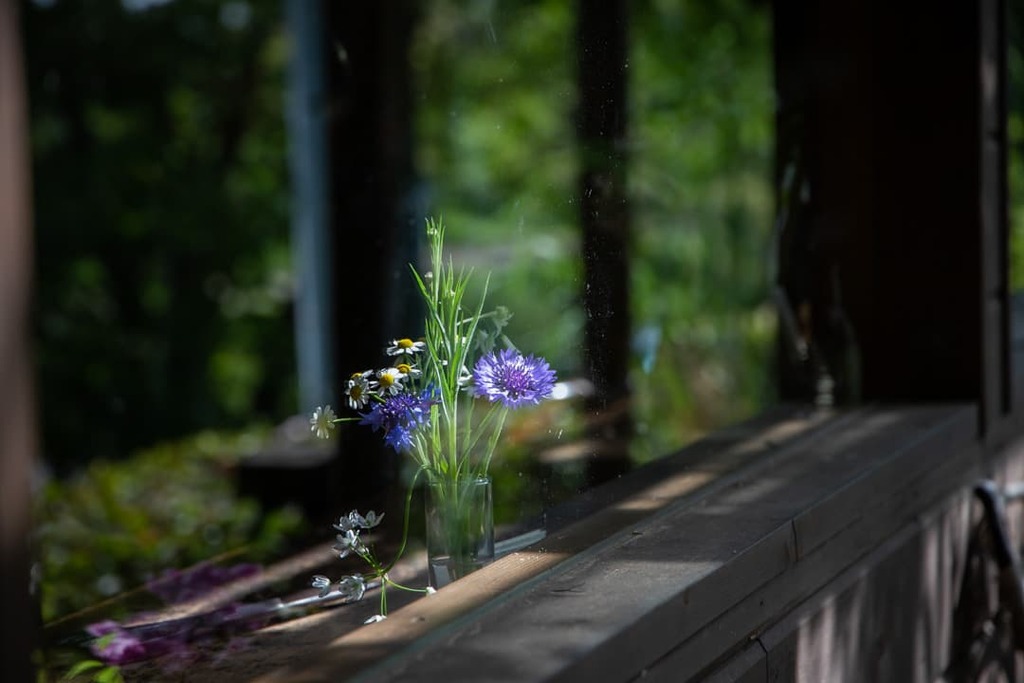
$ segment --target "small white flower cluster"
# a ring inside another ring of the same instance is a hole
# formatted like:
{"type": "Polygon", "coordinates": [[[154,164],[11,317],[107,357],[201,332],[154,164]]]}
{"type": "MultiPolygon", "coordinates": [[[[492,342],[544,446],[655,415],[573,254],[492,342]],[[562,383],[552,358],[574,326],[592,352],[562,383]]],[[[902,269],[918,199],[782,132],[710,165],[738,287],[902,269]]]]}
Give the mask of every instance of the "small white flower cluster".
{"type": "MultiPolygon", "coordinates": [[[[385,516],[369,510],[365,516],[353,509],[348,515],[343,515],[333,527],[340,532],[333,548],[341,559],[354,553],[369,563],[378,572],[379,566],[371,551],[360,538],[360,533],[379,525],[385,516]]],[[[342,597],[354,602],[362,598],[366,589],[366,578],[361,575],[352,575],[343,577],[334,585],[327,576],[317,575],[312,578],[311,586],[319,590],[319,597],[324,598],[335,589],[342,597]]]]}
{"type": "Polygon", "coordinates": [[[353,509],[347,516],[342,516],[337,523],[332,526],[340,532],[337,536],[337,543],[332,547],[338,554],[340,560],[346,557],[353,552],[368,561],[369,550],[360,537],[361,531],[370,529],[380,524],[384,517],[384,513],[379,514],[370,510],[365,517],[353,509]]]}
{"type": "Polygon", "coordinates": [[[339,533],[333,549],[341,559],[354,553],[366,562],[372,570],[369,574],[355,574],[343,577],[334,584],[327,576],[315,575],[310,584],[319,591],[319,597],[323,599],[335,591],[349,602],[356,602],[362,599],[367,589],[367,580],[380,579],[381,597],[381,605],[380,612],[364,622],[368,624],[386,619],[386,590],[389,585],[403,590],[431,594],[435,592],[433,588],[419,589],[410,588],[397,583],[389,576],[388,571],[394,563],[385,566],[376,557],[371,548],[366,545],[360,537],[361,532],[378,526],[384,518],[384,513],[369,511],[364,515],[353,509],[348,515],[343,515],[333,526],[339,533]]]}
{"type": "MultiPolygon", "coordinates": [[[[335,589],[344,599],[354,602],[361,600],[366,590],[365,578],[361,575],[349,575],[341,578],[335,585],[335,589]]],[[[328,577],[321,575],[315,575],[311,583],[313,587],[319,589],[319,597],[323,598],[332,592],[332,583],[328,577]]]]}
{"type": "Polygon", "coordinates": [[[371,400],[397,395],[407,388],[406,383],[410,380],[421,376],[422,371],[413,364],[414,357],[426,349],[426,342],[404,338],[392,340],[385,350],[387,356],[406,360],[376,371],[369,370],[353,373],[347,383],[345,391],[349,407],[354,410],[363,409],[371,400]]]}
{"type": "MultiPolygon", "coordinates": [[[[410,388],[409,384],[422,376],[422,370],[414,363],[416,355],[426,351],[426,342],[403,338],[391,341],[385,350],[386,354],[400,361],[391,366],[374,371],[370,370],[353,373],[347,382],[344,392],[348,406],[354,410],[360,410],[375,402],[382,402],[391,396],[395,396],[410,388]]],[[[315,409],[309,421],[311,430],[319,439],[328,439],[337,422],[342,421],[329,404],[315,409]]]]}

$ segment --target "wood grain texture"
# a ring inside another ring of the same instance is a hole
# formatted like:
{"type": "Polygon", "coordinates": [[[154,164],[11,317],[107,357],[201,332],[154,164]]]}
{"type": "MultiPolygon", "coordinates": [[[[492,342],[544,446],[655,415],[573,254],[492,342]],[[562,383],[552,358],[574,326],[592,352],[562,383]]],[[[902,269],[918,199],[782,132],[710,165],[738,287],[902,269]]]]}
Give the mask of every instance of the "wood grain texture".
{"type": "Polygon", "coordinates": [[[514,555],[432,596],[396,612],[387,622],[347,634],[311,656],[311,661],[279,669],[264,681],[376,680],[628,680],[644,669],[662,668],[680,680],[700,674],[757,635],[758,629],[812,595],[956,486],[979,459],[971,448],[976,413],[970,405],[941,407],[865,409],[844,416],[787,447],[764,453],[746,467],[687,498],[685,492],[705,479],[701,472],[683,472],[678,479],[601,511],[545,541],[540,548],[514,555]],[[670,495],[682,496],[656,510],[650,508],[670,495]],[[858,516],[849,514],[855,500],[863,507],[858,516]],[[811,511],[817,508],[821,518],[811,525],[811,511]],[[649,513],[645,519],[634,517],[637,509],[649,513]]]}
{"type": "MultiPolygon", "coordinates": [[[[498,561],[495,565],[393,614],[388,621],[352,632],[363,619],[373,613],[375,599],[371,594],[362,603],[327,614],[315,615],[263,630],[251,638],[252,647],[233,654],[230,662],[207,663],[190,669],[193,680],[223,680],[226,675],[248,680],[265,675],[265,680],[336,680],[353,674],[406,647],[416,639],[499,598],[578,553],[605,542],[614,531],[637,523],[670,505],[686,500],[695,501],[752,476],[749,467],[770,466],[765,456],[788,450],[817,433],[833,431],[856,418],[852,415],[835,415],[782,405],[748,421],[726,428],[676,453],[649,464],[550,511],[547,516],[549,536],[534,547],[498,561]]],[[[400,607],[404,593],[388,599],[400,607]]],[[[423,561],[417,558],[411,561],[418,569],[423,561]]]]}

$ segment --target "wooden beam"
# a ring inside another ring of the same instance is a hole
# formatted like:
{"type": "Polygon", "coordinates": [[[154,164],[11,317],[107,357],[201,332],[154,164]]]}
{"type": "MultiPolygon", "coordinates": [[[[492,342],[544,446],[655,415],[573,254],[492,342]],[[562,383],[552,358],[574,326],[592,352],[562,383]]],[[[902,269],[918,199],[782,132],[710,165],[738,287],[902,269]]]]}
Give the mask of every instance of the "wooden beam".
{"type": "Polygon", "coordinates": [[[594,384],[594,396],[588,399],[588,409],[609,418],[597,421],[601,426],[593,436],[604,441],[606,451],[591,458],[588,478],[592,484],[613,478],[629,467],[627,440],[632,431],[628,380],[631,326],[629,274],[630,224],[626,182],[628,23],[628,3],[624,0],[579,0],[577,12],[577,45],[579,100],[577,131],[580,157],[579,201],[584,273],[582,301],[585,314],[584,335],[584,361],[587,378],[594,384]]]}
{"type": "MultiPolygon", "coordinates": [[[[414,640],[465,616],[524,582],[529,582],[575,554],[604,541],[616,531],[642,521],[685,498],[694,501],[736,484],[738,470],[811,438],[815,434],[836,429],[847,421],[821,413],[809,414],[798,408],[782,406],[772,413],[722,431],[675,454],[653,462],[591,492],[582,499],[555,510],[548,519],[548,537],[535,548],[499,560],[479,579],[460,581],[427,599],[417,600],[412,611],[394,609],[392,615],[403,615],[367,630],[354,627],[376,610],[373,595],[356,605],[296,620],[253,634],[253,647],[234,654],[229,662],[211,663],[191,670],[198,679],[254,677],[265,674],[268,681],[337,680],[354,674],[409,646],[414,640]]],[[[425,558],[409,557],[392,572],[392,577],[407,585],[423,585],[406,572],[425,572],[425,558]]],[[[389,604],[399,606],[406,594],[389,595],[389,604]]]]}
{"type": "MultiPolygon", "coordinates": [[[[423,330],[407,329],[410,320],[422,318],[411,314],[409,301],[416,298],[407,263],[414,262],[417,252],[415,236],[423,229],[423,216],[411,216],[409,197],[412,175],[412,102],[408,54],[414,19],[414,3],[408,0],[384,3],[325,2],[327,20],[325,45],[329,85],[328,120],[330,153],[330,223],[333,236],[335,393],[340,397],[350,373],[380,366],[383,345],[390,336],[419,336],[423,330]]],[[[345,423],[338,429],[341,468],[335,479],[339,503],[349,507],[377,500],[397,478],[397,458],[371,430],[345,423]]]]}
{"type": "Polygon", "coordinates": [[[31,475],[36,450],[31,362],[28,341],[28,310],[32,257],[27,102],[27,92],[24,81],[17,9],[14,0],[0,0],[0,151],[0,247],[0,606],[0,658],[6,679],[22,681],[34,680],[30,656],[37,643],[39,616],[29,592],[31,475]]]}
{"type": "MultiPolygon", "coordinates": [[[[708,483],[697,466],[629,497],[540,542],[391,615],[387,621],[348,634],[319,649],[308,650],[261,681],[334,681],[359,673],[361,680],[439,680],[451,678],[485,681],[524,680],[622,680],[663,667],[664,680],[684,680],[711,670],[759,628],[801,602],[961,485],[981,461],[975,443],[976,407],[955,405],[930,408],[868,408],[839,416],[774,448],[766,436],[738,442],[721,452],[722,457],[748,452],[757,456],[743,467],[708,483]]],[[[301,622],[291,626],[302,634],[301,622]]]]}
{"type": "Polygon", "coordinates": [[[1002,0],[964,4],[936,13],[915,2],[894,6],[881,0],[855,4],[791,0],[775,2],[776,78],[780,97],[778,177],[780,184],[791,167],[801,175],[801,199],[780,239],[780,281],[811,343],[831,367],[842,368],[855,355],[860,398],[870,401],[967,400],[981,402],[983,431],[1005,410],[1009,393],[1008,306],[1006,287],[1005,137],[1000,90],[1002,0]]]}
{"type": "Polygon", "coordinates": [[[982,429],[991,443],[999,443],[1003,425],[1015,410],[1019,421],[1024,415],[1024,405],[1015,405],[1013,374],[1014,360],[1012,337],[1013,309],[1010,288],[1010,243],[1008,169],[1009,140],[1008,131],[1008,9],[1006,0],[982,0],[978,5],[979,21],[978,76],[980,84],[977,100],[981,146],[978,154],[979,174],[979,200],[981,228],[982,308],[982,350],[981,369],[983,390],[981,399],[982,429]]]}

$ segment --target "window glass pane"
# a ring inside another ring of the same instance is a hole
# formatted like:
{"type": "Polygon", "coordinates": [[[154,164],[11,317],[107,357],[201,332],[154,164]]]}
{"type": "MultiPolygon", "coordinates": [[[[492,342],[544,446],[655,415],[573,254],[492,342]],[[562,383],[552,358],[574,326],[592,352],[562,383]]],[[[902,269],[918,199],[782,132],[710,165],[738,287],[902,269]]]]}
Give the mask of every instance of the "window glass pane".
{"type": "MultiPolygon", "coordinates": [[[[443,216],[447,229],[447,247],[456,263],[474,268],[478,286],[489,271],[488,306],[504,305],[514,313],[507,332],[520,350],[545,357],[563,380],[582,377],[583,312],[580,303],[581,273],[574,115],[575,91],[573,4],[557,1],[530,3],[471,3],[449,0],[427,2],[411,50],[417,110],[415,160],[427,199],[426,213],[443,216]]],[[[570,441],[581,436],[576,404],[555,406],[549,402],[524,422],[507,426],[491,473],[494,478],[498,523],[530,520],[549,504],[572,493],[584,483],[581,462],[552,471],[537,462],[537,452],[562,439],[570,441]]]]}
{"type": "MultiPolygon", "coordinates": [[[[63,0],[23,3],[31,102],[38,259],[36,336],[44,447],[54,474],[42,496],[39,532],[46,621],[124,593],[165,571],[210,559],[268,561],[306,520],[282,503],[303,499],[302,480],[263,474],[262,502],[241,495],[241,454],[274,452],[282,435],[308,434],[308,416],[278,427],[297,408],[292,310],[297,257],[291,251],[285,103],[290,37],[285,22],[280,0],[127,0],[89,5],[63,0]]],[[[628,379],[633,438],[621,455],[633,466],[674,451],[708,431],[749,416],[770,401],[774,315],[768,305],[772,213],[771,160],[773,125],[769,11],[754,0],[672,1],[628,2],[626,77],[625,196],[630,218],[628,379]]],[[[507,332],[523,351],[544,356],[558,372],[567,398],[518,415],[505,431],[503,457],[492,469],[502,522],[527,520],[596,480],[589,468],[601,445],[600,416],[588,407],[581,181],[578,4],[559,0],[422,0],[408,54],[414,82],[416,201],[420,215],[444,216],[454,263],[491,273],[489,301],[515,313],[507,332]]],[[[161,602],[143,589],[110,608],[116,616],[161,602]]],[[[326,525],[310,537],[329,544],[333,535],[326,525]]],[[[331,59],[344,60],[345,46],[334,44],[331,59]]],[[[306,478],[328,479],[311,466],[306,478]]],[[[330,445],[312,455],[330,459],[330,445]]]]}
{"type": "Polygon", "coordinates": [[[742,1],[707,2],[654,2],[635,5],[630,70],[632,79],[630,196],[635,216],[635,251],[633,262],[636,355],[633,370],[639,436],[633,452],[639,461],[661,455],[711,430],[750,415],[772,399],[770,360],[776,317],[767,300],[773,203],[771,180],[774,123],[769,8],[742,1]]]}
{"type": "MultiPolygon", "coordinates": [[[[721,0],[710,3],[630,3],[628,76],[627,170],[632,252],[629,263],[632,310],[630,377],[635,435],[628,452],[634,464],[671,452],[707,431],[746,417],[773,399],[770,365],[776,318],[768,303],[772,198],[773,108],[769,8],[743,1],[721,0]]],[[[564,379],[583,376],[584,323],[579,200],[580,153],[574,123],[578,114],[576,20],[569,2],[474,3],[434,0],[426,5],[413,48],[419,138],[416,158],[431,213],[444,213],[456,260],[492,274],[489,303],[507,305],[515,315],[508,332],[522,350],[545,355],[564,379]]],[[[539,421],[541,441],[565,443],[581,436],[581,422],[539,421]]]]}
{"type": "Polygon", "coordinates": [[[582,315],[578,305],[580,239],[577,225],[574,129],[573,11],[570,3],[472,3],[438,0],[429,3],[412,48],[411,59],[416,78],[418,112],[416,162],[428,194],[428,213],[443,216],[448,229],[448,243],[456,262],[478,269],[480,276],[492,272],[488,302],[508,306],[514,313],[515,341],[523,350],[543,355],[566,376],[580,373],[582,315]]]}

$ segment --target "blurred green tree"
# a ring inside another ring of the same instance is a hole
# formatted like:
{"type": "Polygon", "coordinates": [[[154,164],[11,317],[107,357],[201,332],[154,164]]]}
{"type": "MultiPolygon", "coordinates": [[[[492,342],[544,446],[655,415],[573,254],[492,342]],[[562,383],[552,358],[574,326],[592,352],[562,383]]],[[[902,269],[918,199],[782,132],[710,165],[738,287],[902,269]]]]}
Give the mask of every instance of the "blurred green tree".
{"type": "MultiPolygon", "coordinates": [[[[37,334],[46,454],[63,469],[96,455],[119,456],[143,445],[204,428],[277,418],[295,409],[283,94],[286,47],[278,0],[23,0],[32,110],[39,264],[37,334]]],[[[751,0],[647,1],[631,3],[629,179],[635,238],[632,274],[636,356],[632,375],[645,459],[754,411],[771,399],[770,344],[775,324],[766,297],[770,261],[772,109],[770,27],[765,5],[751,0]]],[[[494,270],[491,299],[514,310],[517,337],[524,347],[549,357],[566,377],[580,371],[581,307],[575,133],[574,4],[556,0],[423,0],[410,53],[416,103],[415,165],[428,190],[427,214],[445,215],[459,262],[494,270]]]]}
{"type": "Polygon", "coordinates": [[[234,425],[277,418],[295,409],[291,321],[283,89],[286,54],[278,0],[191,0],[178,2],[89,0],[69,2],[49,0],[23,4],[23,15],[31,109],[37,248],[36,333],[45,456],[61,471],[98,456],[120,457],[139,447],[206,427],[234,425]]]}
{"type": "MultiPolygon", "coordinates": [[[[767,4],[753,0],[640,0],[630,3],[629,50],[628,180],[634,244],[630,262],[635,354],[631,376],[638,433],[633,454],[639,461],[664,454],[708,431],[752,414],[774,399],[771,366],[776,317],[768,301],[773,212],[772,169],[774,114],[770,17],[767,4]]],[[[448,218],[450,242],[460,261],[492,272],[491,299],[510,306],[518,342],[550,359],[565,377],[579,372],[583,321],[577,195],[575,12],[581,5],[557,0],[470,3],[458,0],[427,0],[411,53],[417,88],[418,132],[417,167],[430,188],[431,210],[448,218]]]]}

